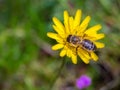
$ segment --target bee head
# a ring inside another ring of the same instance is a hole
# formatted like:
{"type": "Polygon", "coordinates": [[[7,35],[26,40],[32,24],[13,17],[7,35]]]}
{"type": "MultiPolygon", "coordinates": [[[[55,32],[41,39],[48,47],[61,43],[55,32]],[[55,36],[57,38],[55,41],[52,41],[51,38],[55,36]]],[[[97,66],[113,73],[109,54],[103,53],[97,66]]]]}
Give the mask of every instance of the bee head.
{"type": "Polygon", "coordinates": [[[69,35],[67,38],[67,42],[70,42],[71,40],[72,35],[69,35]]]}

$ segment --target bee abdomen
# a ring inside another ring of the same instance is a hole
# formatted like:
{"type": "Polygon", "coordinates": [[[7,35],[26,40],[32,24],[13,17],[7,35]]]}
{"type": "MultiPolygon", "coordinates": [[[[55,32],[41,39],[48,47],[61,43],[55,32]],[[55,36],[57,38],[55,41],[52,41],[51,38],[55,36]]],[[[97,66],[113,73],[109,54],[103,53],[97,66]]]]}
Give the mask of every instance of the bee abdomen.
{"type": "Polygon", "coordinates": [[[95,51],[96,49],[96,47],[94,43],[89,40],[85,39],[82,41],[82,44],[83,48],[84,48],[89,51],[95,51]]]}

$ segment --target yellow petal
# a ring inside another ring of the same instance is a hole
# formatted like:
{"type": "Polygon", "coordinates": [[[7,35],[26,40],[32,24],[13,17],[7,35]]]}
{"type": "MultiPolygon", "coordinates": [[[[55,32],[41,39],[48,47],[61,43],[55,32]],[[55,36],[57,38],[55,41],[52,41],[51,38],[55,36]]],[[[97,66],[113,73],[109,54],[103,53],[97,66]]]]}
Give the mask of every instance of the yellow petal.
{"type": "Polygon", "coordinates": [[[89,23],[91,18],[89,17],[91,16],[87,16],[83,21],[80,26],[80,32],[82,32],[87,28],[88,24],[89,23]]]}
{"type": "Polygon", "coordinates": [[[69,27],[69,22],[68,24],[69,20],[69,15],[67,11],[65,9],[64,14],[64,23],[67,35],[68,34],[70,34],[69,27]]]}
{"type": "Polygon", "coordinates": [[[80,24],[81,18],[82,13],[80,9],[78,9],[75,16],[74,23],[74,27],[78,26],[80,24]]]}
{"type": "Polygon", "coordinates": [[[47,36],[53,39],[57,39],[58,38],[58,34],[49,32],[48,31],[47,36]]]}
{"type": "Polygon", "coordinates": [[[84,56],[90,60],[91,58],[88,52],[84,50],[83,49],[82,53],[84,56]]]}
{"type": "Polygon", "coordinates": [[[88,53],[88,52],[80,48],[78,50],[78,54],[81,58],[86,64],[90,62],[89,61],[91,58],[88,53]]]}
{"type": "Polygon", "coordinates": [[[65,32],[64,34],[57,26],[53,25],[53,29],[61,36],[64,36],[65,32]]]}
{"type": "Polygon", "coordinates": [[[101,39],[105,37],[105,34],[97,34],[93,37],[96,37],[92,40],[97,40],[101,39]]]}
{"type": "Polygon", "coordinates": [[[65,29],[62,23],[55,17],[53,17],[53,21],[57,28],[63,33],[65,32],[65,29]]]}
{"type": "Polygon", "coordinates": [[[98,59],[98,56],[93,52],[90,52],[91,58],[95,61],[99,60],[98,59]]]}
{"type": "Polygon", "coordinates": [[[62,49],[60,53],[60,56],[63,57],[66,55],[66,49],[62,49]]]}
{"type": "Polygon", "coordinates": [[[71,59],[72,57],[72,62],[75,64],[77,64],[77,56],[74,54],[73,53],[71,59]]]}
{"type": "Polygon", "coordinates": [[[103,27],[99,24],[97,25],[96,25],[86,30],[85,33],[89,35],[90,34],[96,33],[96,32],[102,28],[103,27]]]}
{"type": "Polygon", "coordinates": [[[64,22],[67,23],[68,23],[68,21],[69,15],[67,11],[65,9],[64,14],[64,22]]]}
{"type": "Polygon", "coordinates": [[[85,57],[82,53],[79,52],[78,54],[82,61],[87,64],[89,63],[89,59],[85,57]]]}
{"type": "Polygon", "coordinates": [[[47,34],[48,38],[49,37],[56,40],[56,41],[60,43],[64,43],[62,38],[60,38],[60,36],[58,34],[49,32],[47,34]]]}
{"type": "Polygon", "coordinates": [[[94,41],[101,39],[105,37],[105,34],[100,34],[92,33],[88,35],[89,34],[85,34],[84,40],[85,39],[88,39],[94,41]]]}
{"type": "Polygon", "coordinates": [[[57,50],[63,48],[65,46],[62,44],[57,44],[53,46],[52,45],[52,50],[57,50]]]}
{"type": "Polygon", "coordinates": [[[66,55],[69,57],[71,57],[72,51],[69,49],[67,49],[66,55]]]}
{"type": "Polygon", "coordinates": [[[73,17],[69,17],[69,22],[70,32],[72,35],[73,29],[73,17]]]}
{"type": "Polygon", "coordinates": [[[105,46],[104,43],[96,42],[94,42],[97,48],[103,48],[105,46]]]}

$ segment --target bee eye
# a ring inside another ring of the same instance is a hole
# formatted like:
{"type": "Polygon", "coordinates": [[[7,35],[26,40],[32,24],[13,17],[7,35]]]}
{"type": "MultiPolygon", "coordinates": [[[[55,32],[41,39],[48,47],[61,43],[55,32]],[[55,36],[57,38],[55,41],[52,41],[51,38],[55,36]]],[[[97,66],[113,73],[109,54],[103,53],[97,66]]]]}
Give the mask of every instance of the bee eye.
{"type": "Polygon", "coordinates": [[[70,35],[67,37],[67,41],[70,42],[71,40],[71,36],[73,35],[70,35]]]}

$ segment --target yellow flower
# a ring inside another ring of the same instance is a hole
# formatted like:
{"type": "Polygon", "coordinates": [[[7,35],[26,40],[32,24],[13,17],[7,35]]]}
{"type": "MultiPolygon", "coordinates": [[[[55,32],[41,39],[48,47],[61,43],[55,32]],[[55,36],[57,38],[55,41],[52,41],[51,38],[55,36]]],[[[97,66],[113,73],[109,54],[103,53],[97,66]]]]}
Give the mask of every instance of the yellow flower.
{"type": "Polygon", "coordinates": [[[98,60],[98,56],[94,53],[94,49],[97,48],[97,49],[99,48],[103,48],[104,46],[104,44],[99,42],[95,42],[98,40],[104,37],[104,34],[98,34],[97,31],[101,29],[101,25],[98,25],[100,24],[94,26],[90,28],[87,28],[87,27],[89,23],[91,18],[89,17],[91,16],[87,16],[81,23],[81,18],[82,14],[81,10],[78,9],[75,15],[75,17],[69,16],[68,12],[66,11],[64,11],[64,24],[63,24],[55,17],[53,17],[53,21],[54,23],[53,27],[56,32],[57,33],[48,32],[47,35],[49,37],[56,40],[57,42],[57,44],[53,46],[52,45],[52,50],[56,50],[61,49],[60,56],[62,57],[66,55],[67,56],[72,59],[72,61],[75,65],[77,62],[77,56],[79,56],[83,61],[83,62],[87,64],[91,60],[97,61],[98,60]],[[75,41],[76,39],[76,43],[75,41]]]}

